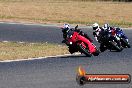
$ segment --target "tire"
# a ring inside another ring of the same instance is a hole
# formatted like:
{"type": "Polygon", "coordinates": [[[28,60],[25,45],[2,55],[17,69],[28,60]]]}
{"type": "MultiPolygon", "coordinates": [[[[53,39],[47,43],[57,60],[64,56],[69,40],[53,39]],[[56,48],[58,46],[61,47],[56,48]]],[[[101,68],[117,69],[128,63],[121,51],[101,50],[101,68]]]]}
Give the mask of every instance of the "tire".
{"type": "Polygon", "coordinates": [[[81,44],[78,44],[78,47],[80,52],[85,54],[86,56],[91,57],[92,55],[89,51],[89,50],[84,48],[81,44]]]}
{"type": "Polygon", "coordinates": [[[106,50],[104,47],[100,47],[100,51],[103,52],[106,50]]]}
{"type": "Polygon", "coordinates": [[[96,52],[93,53],[94,56],[98,56],[100,52],[100,51],[96,49],[96,52]]]}
{"type": "Polygon", "coordinates": [[[121,41],[122,41],[124,47],[128,46],[126,47],[131,48],[130,44],[123,38],[121,41]]]}
{"type": "Polygon", "coordinates": [[[117,47],[117,43],[115,42],[110,41],[110,43],[113,48],[114,49],[119,52],[123,50],[118,46],[117,47]],[[115,45],[115,43],[116,43],[116,44],[115,45]]]}

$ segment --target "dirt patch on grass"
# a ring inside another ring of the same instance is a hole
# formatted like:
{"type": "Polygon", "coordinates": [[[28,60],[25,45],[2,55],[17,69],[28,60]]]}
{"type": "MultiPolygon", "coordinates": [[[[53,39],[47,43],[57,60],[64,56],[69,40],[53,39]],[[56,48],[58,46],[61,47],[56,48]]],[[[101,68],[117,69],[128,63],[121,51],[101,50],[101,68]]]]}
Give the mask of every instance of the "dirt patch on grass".
{"type": "Polygon", "coordinates": [[[123,3],[113,2],[90,2],[86,1],[62,0],[0,0],[0,20],[4,21],[5,20],[21,21],[21,20],[25,21],[41,23],[48,23],[46,22],[55,23],[65,23],[63,22],[82,24],[91,24],[94,22],[98,22],[101,24],[108,22],[112,24],[112,25],[131,26],[132,26],[132,13],[131,6],[132,8],[132,3],[127,3],[121,2],[123,3]]]}
{"type": "Polygon", "coordinates": [[[0,61],[5,60],[10,60],[23,59],[32,58],[39,57],[50,56],[59,55],[68,54],[68,51],[66,46],[56,44],[42,43],[23,43],[7,42],[0,42],[0,61]]]}

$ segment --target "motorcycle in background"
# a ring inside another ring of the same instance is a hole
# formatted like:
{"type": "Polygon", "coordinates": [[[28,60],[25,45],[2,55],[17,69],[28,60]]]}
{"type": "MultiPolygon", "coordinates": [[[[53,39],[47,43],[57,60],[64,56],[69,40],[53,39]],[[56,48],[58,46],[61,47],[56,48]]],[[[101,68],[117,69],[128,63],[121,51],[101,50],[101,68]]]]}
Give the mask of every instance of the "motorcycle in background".
{"type": "Polygon", "coordinates": [[[123,49],[119,46],[118,42],[119,44],[118,40],[119,42],[119,37],[117,37],[115,31],[112,31],[112,35],[110,34],[102,35],[100,39],[100,42],[103,46],[100,47],[100,51],[102,52],[106,50],[107,49],[111,50],[109,51],[116,50],[118,52],[122,51],[123,49]]]}
{"type": "Polygon", "coordinates": [[[125,37],[126,37],[122,30],[120,28],[116,28],[117,31],[116,32],[117,37],[121,38],[120,39],[121,44],[123,48],[130,48],[131,47],[129,42],[127,41],[125,37]]]}

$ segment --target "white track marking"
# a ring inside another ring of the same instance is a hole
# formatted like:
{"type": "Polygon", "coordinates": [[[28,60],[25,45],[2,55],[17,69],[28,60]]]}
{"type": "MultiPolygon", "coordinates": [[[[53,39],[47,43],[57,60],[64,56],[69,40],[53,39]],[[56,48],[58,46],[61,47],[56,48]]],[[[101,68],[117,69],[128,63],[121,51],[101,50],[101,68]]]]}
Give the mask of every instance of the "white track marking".
{"type": "Polygon", "coordinates": [[[15,22],[17,23],[13,22],[0,22],[0,24],[18,24],[23,25],[36,26],[58,26],[55,24],[42,24],[30,23],[19,23],[15,22]]]}
{"type": "Polygon", "coordinates": [[[5,43],[10,42],[8,41],[1,41],[5,43]]]}
{"type": "Polygon", "coordinates": [[[8,60],[0,61],[0,63],[15,62],[24,61],[39,60],[41,59],[52,58],[63,57],[67,56],[80,55],[80,53],[77,53],[73,54],[66,54],[62,55],[50,56],[41,57],[35,58],[22,59],[14,60],[8,60]]]}

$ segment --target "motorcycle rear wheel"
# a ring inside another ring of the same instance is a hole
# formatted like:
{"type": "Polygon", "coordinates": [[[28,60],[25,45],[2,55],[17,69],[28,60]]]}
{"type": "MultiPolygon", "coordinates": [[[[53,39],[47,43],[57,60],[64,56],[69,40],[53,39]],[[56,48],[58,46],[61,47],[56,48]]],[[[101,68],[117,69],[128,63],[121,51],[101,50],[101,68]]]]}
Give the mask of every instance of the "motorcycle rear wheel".
{"type": "Polygon", "coordinates": [[[96,50],[93,54],[94,56],[98,56],[100,52],[97,48],[96,50]]]}

